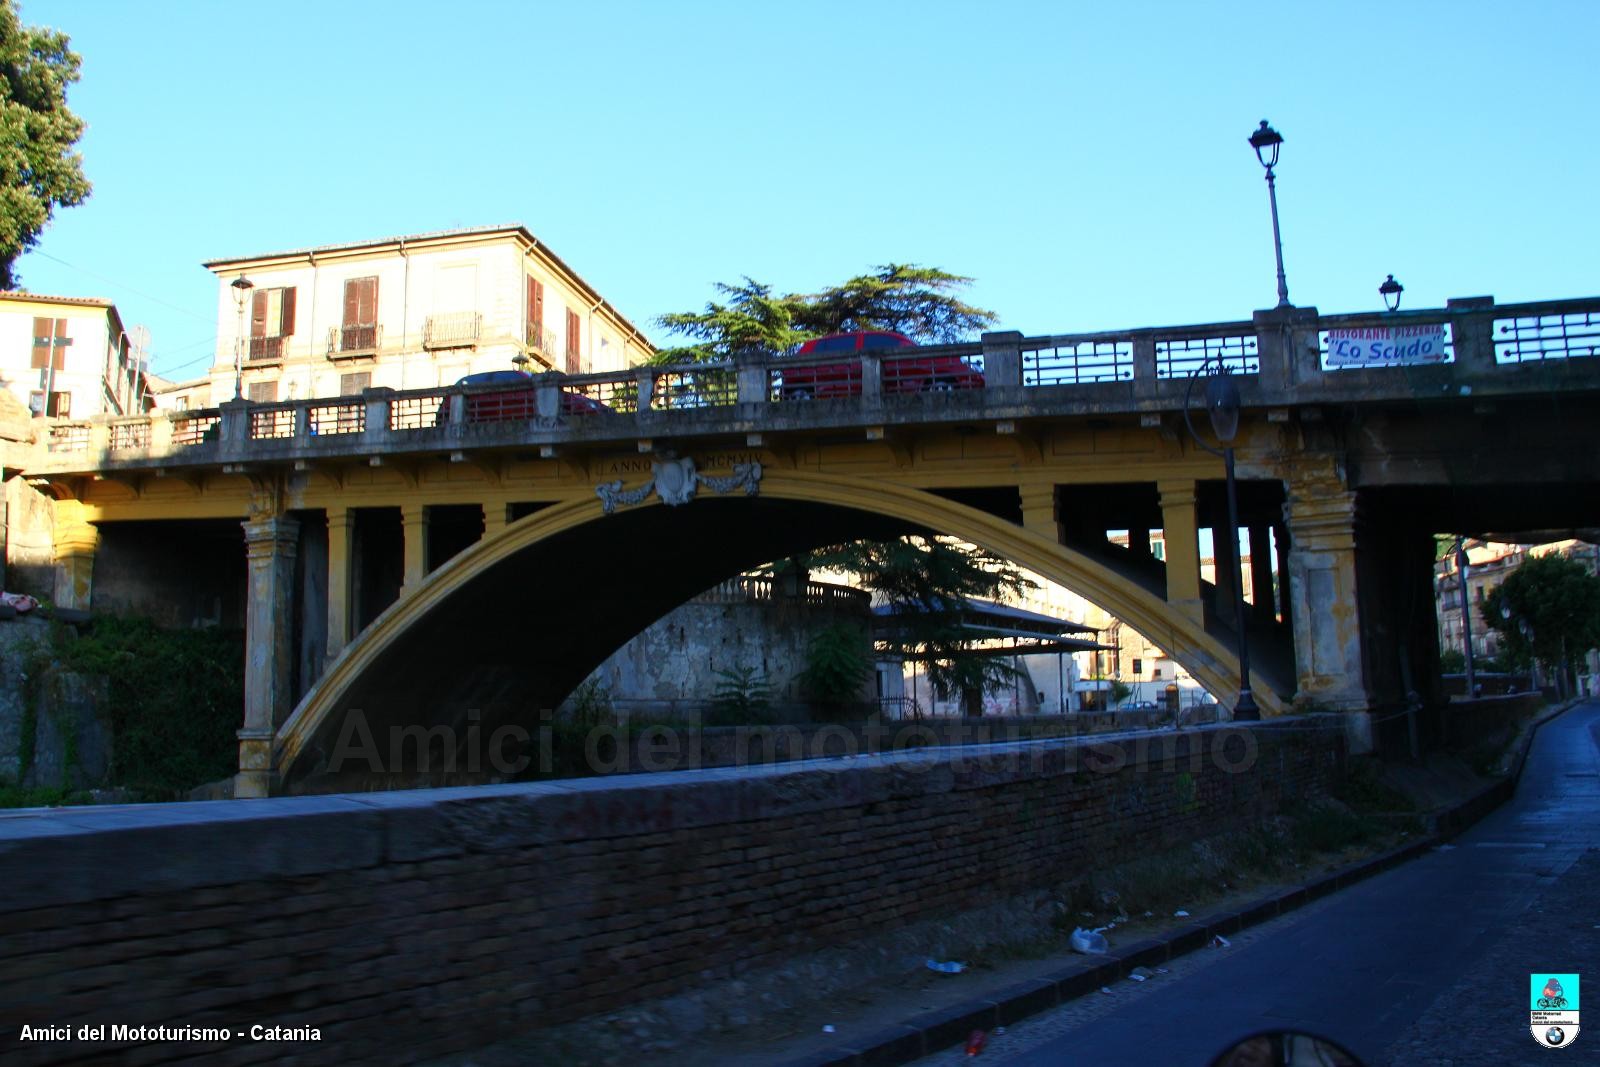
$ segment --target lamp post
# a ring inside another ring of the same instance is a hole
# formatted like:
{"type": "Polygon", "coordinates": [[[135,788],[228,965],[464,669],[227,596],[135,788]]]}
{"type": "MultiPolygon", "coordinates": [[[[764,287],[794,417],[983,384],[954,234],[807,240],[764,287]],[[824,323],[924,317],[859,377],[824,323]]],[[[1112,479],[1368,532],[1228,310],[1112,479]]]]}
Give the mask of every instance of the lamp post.
{"type": "Polygon", "coordinates": [[[1385,303],[1386,309],[1390,312],[1397,311],[1399,306],[1404,287],[1395,280],[1393,274],[1389,274],[1384,282],[1380,285],[1378,290],[1385,303]]]}
{"type": "Polygon", "coordinates": [[[1258,721],[1261,716],[1251,690],[1247,625],[1242,588],[1242,562],[1238,548],[1238,517],[1234,450],[1231,444],[1239,429],[1240,399],[1237,385],[1224,362],[1217,358],[1217,373],[1207,376],[1205,386],[1206,405],[1214,433],[1224,446],[1221,450],[1209,446],[1195,430],[1189,415],[1189,396],[1196,378],[1212,364],[1212,358],[1208,357],[1191,375],[1184,403],[1185,422],[1192,438],[1206,451],[1223,458],[1225,466],[1228,529],[1227,536],[1231,539],[1232,577],[1235,624],[1237,628],[1240,669],[1239,692],[1233,715],[1234,721],[1258,721]]]}
{"type": "Polygon", "coordinates": [[[1275,175],[1274,171],[1283,139],[1263,118],[1258,129],[1248,138],[1266,172],[1265,177],[1268,185],[1277,269],[1278,308],[1291,306],[1288,298],[1275,193],[1275,175]]]}
{"type": "Polygon", "coordinates": [[[244,305],[254,285],[242,274],[231,283],[234,292],[238,313],[238,327],[235,343],[235,401],[242,400],[242,370],[244,346],[244,305]]]}
{"type": "Polygon", "coordinates": [[[1454,555],[1458,576],[1459,590],[1458,590],[1463,623],[1464,654],[1466,678],[1466,697],[1470,700],[1476,696],[1474,653],[1472,638],[1471,605],[1467,585],[1469,560],[1464,548],[1464,539],[1458,538],[1455,546],[1454,555]]]}

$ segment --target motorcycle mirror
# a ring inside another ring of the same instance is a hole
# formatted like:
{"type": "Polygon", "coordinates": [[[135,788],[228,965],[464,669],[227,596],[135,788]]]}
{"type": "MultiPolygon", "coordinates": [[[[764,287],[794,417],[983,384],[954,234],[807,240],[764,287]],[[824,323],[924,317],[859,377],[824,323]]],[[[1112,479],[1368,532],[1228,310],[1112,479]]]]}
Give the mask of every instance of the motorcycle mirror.
{"type": "Polygon", "coordinates": [[[1290,1065],[1315,1064],[1331,1067],[1366,1067],[1361,1060],[1342,1046],[1325,1038],[1301,1031],[1270,1031],[1250,1035],[1232,1044],[1211,1061],[1210,1067],[1286,1067],[1290,1065]]]}

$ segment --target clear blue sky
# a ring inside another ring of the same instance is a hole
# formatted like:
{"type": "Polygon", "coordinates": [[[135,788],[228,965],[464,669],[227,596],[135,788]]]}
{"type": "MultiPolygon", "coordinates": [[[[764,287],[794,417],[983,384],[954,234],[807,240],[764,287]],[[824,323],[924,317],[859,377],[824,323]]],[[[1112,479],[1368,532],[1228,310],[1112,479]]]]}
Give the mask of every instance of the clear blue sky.
{"type": "Polygon", "coordinates": [[[82,145],[93,198],[61,213],[19,269],[32,291],[107,296],[152,332],[156,371],[185,378],[202,372],[212,354],[216,286],[202,259],[448,228],[521,220],[659,343],[655,315],[702,306],[716,282],[748,274],[784,290],[811,291],[887,261],[920,262],[976,277],[970,298],[1028,334],[1237,319],[1276,302],[1266,185],[1246,138],[1263,117],[1285,135],[1278,185],[1291,299],[1329,311],[1374,309],[1385,272],[1406,284],[1406,307],[1439,306],[1449,296],[1491,294],[1503,302],[1600,293],[1596,60],[1600,2],[1191,3],[689,2],[211,3],[21,0],[23,21],[67,30],[84,66],[69,102],[90,124],[82,145]]]}

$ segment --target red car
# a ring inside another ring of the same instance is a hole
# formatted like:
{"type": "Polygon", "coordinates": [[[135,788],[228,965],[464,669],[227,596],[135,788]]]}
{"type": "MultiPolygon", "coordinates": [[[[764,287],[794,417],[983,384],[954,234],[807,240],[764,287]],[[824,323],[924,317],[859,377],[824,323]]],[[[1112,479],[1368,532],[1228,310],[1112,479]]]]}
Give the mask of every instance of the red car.
{"type": "MultiPolygon", "coordinates": [[[[860,331],[831,335],[807,341],[797,351],[794,358],[849,354],[856,356],[865,351],[882,351],[881,370],[883,394],[982,388],[986,384],[982,372],[955,355],[897,356],[890,354],[893,350],[918,348],[916,343],[902,334],[886,331],[860,331]]],[[[802,400],[857,396],[861,393],[861,368],[858,360],[834,364],[815,364],[784,369],[779,386],[779,400],[802,400]]]]}
{"type": "MultiPolygon", "coordinates": [[[[455,385],[468,387],[466,394],[465,422],[469,424],[534,419],[537,415],[536,388],[531,375],[516,369],[470,374],[458,380],[455,385]]],[[[611,413],[612,408],[584,394],[563,390],[561,394],[561,414],[568,416],[590,414],[611,413]]],[[[441,405],[440,424],[448,420],[448,403],[441,405]]]]}

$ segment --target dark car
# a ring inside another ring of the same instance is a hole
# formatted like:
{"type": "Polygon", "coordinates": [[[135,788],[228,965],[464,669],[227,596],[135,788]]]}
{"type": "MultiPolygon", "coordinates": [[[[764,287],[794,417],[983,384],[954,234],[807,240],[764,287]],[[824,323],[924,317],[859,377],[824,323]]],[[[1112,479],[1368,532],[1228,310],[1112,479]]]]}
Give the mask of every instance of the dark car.
{"type": "MultiPolygon", "coordinates": [[[[509,421],[527,421],[537,417],[537,387],[532,376],[520,370],[499,370],[466,375],[457,381],[456,386],[467,387],[464,421],[470,424],[509,421]]],[[[610,414],[612,409],[599,401],[580,393],[562,389],[560,411],[564,415],[610,414]]],[[[441,406],[439,420],[441,424],[448,420],[448,401],[441,406]]]]}
{"type": "MultiPolygon", "coordinates": [[[[981,371],[954,355],[891,355],[898,350],[919,348],[915,342],[904,335],[888,331],[857,331],[826,336],[805,342],[795,353],[795,359],[833,354],[859,356],[863,351],[885,352],[881,365],[883,393],[892,394],[982,388],[986,382],[981,371]]],[[[778,392],[780,400],[799,400],[857,396],[861,393],[861,367],[858,359],[834,364],[820,363],[784,369],[778,392]]]]}

